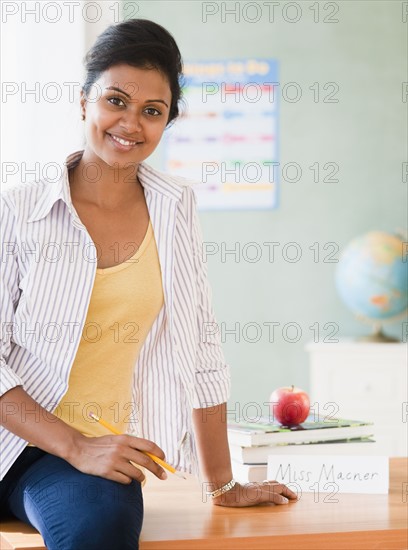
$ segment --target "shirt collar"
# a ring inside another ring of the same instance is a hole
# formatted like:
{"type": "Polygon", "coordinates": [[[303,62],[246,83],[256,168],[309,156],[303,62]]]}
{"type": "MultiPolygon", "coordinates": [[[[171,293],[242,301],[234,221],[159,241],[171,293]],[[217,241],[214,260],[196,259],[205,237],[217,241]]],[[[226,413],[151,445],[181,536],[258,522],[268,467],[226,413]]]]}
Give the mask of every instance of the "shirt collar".
{"type": "MultiPolygon", "coordinates": [[[[64,162],[61,177],[56,181],[47,181],[30,217],[28,218],[27,222],[31,222],[39,220],[43,218],[48,214],[55,203],[60,199],[64,201],[72,215],[76,217],[72,202],[70,191],[68,175],[68,170],[79,162],[83,154],[83,150],[79,150],[69,155],[64,162]]],[[[170,176],[161,172],[142,162],[138,168],[138,178],[145,191],[152,191],[166,196],[175,201],[180,200],[183,192],[183,186],[189,185],[186,179],[175,176],[170,176]]]]}

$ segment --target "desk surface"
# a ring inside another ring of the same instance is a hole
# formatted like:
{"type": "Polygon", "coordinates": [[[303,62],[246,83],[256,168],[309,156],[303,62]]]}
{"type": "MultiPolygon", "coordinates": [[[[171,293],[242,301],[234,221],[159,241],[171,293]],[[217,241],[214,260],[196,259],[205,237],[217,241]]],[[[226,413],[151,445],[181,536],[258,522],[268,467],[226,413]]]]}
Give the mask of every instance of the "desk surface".
{"type": "Polygon", "coordinates": [[[390,493],[385,495],[338,494],[331,498],[339,502],[330,502],[330,498],[325,493],[315,497],[312,493],[304,493],[297,502],[282,506],[268,505],[244,508],[230,508],[215,506],[208,502],[203,504],[199,482],[193,478],[185,482],[173,476],[165,482],[149,478],[144,492],[145,506],[145,516],[141,549],[146,550],[160,549],[173,550],[219,549],[222,537],[222,549],[294,549],[371,549],[408,549],[408,459],[397,458],[390,461],[390,493]]]}
{"type": "MultiPolygon", "coordinates": [[[[407,550],[408,543],[408,458],[392,458],[390,462],[390,491],[388,495],[337,494],[333,498],[338,502],[330,502],[330,498],[323,494],[316,496],[311,493],[303,494],[298,502],[280,506],[268,505],[246,508],[230,508],[215,506],[209,502],[203,503],[200,484],[195,478],[190,477],[186,482],[172,475],[164,482],[150,475],[144,490],[145,514],[140,550],[214,550],[225,549],[324,550],[375,550],[407,550]]],[[[44,548],[40,535],[33,535],[34,531],[20,523],[2,524],[1,549],[44,548]],[[31,533],[29,545],[25,533],[31,533]]]]}

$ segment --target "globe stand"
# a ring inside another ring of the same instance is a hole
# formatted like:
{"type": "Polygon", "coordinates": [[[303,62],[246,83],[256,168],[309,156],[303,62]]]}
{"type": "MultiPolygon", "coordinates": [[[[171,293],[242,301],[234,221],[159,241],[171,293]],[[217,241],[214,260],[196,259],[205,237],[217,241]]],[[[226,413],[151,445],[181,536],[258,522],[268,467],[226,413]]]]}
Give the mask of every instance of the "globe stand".
{"type": "Polygon", "coordinates": [[[382,325],[375,325],[374,330],[372,334],[363,336],[357,337],[357,341],[371,343],[393,343],[400,342],[400,340],[386,335],[382,330],[382,325]]]}
{"type": "MultiPolygon", "coordinates": [[[[373,322],[373,320],[361,314],[355,314],[356,318],[360,321],[366,324],[370,324],[373,328],[373,333],[369,335],[361,336],[357,337],[356,340],[361,342],[374,343],[399,343],[402,341],[400,339],[389,336],[385,334],[382,329],[384,323],[373,322]]],[[[403,312],[393,317],[386,320],[385,323],[392,323],[407,319],[408,309],[403,312]]]]}

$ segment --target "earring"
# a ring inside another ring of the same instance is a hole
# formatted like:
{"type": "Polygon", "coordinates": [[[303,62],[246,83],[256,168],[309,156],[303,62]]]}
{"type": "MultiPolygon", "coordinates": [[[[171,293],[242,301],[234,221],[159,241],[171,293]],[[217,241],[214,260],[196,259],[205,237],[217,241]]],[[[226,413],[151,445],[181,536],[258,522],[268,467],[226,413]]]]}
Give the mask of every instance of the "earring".
{"type": "Polygon", "coordinates": [[[82,119],[84,122],[85,118],[85,114],[82,114],[82,119]]]}

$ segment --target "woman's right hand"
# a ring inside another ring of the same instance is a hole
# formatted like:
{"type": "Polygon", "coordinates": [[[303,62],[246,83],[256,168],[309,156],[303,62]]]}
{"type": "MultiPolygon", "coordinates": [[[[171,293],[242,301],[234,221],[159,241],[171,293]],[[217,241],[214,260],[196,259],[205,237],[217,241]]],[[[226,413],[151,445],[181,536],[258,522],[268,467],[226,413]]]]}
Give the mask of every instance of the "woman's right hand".
{"type": "Polygon", "coordinates": [[[142,471],[133,465],[130,461],[149,470],[160,479],[166,479],[167,475],[164,469],[141,451],[146,451],[164,460],[165,456],[163,451],[152,441],[128,435],[109,435],[98,437],[86,437],[79,433],[71,450],[70,456],[65,459],[73,466],[84,473],[103,477],[124,484],[129,484],[134,479],[142,483],[145,477],[142,471]]]}
{"type": "Polygon", "coordinates": [[[144,473],[129,462],[131,461],[149,470],[160,479],[165,479],[166,472],[150,458],[140,451],[146,451],[164,460],[164,453],[156,444],[151,441],[129,435],[108,435],[100,437],[87,437],[44,408],[37,402],[20,386],[16,386],[3,394],[0,398],[0,422],[6,429],[36,446],[46,452],[62,458],[84,473],[95,475],[123,483],[128,484],[134,479],[142,482],[144,478],[144,473]]]}

